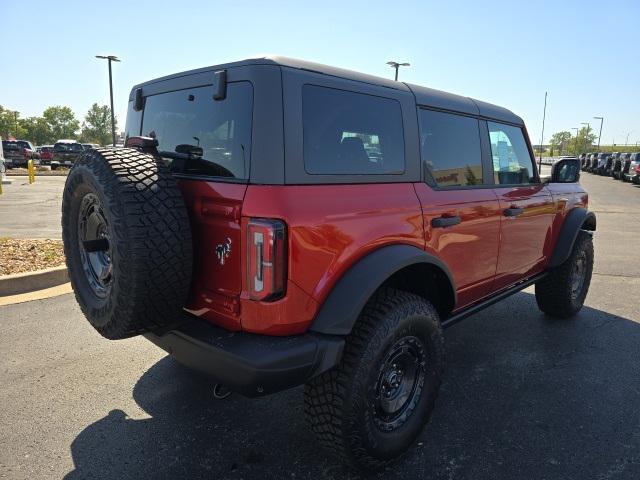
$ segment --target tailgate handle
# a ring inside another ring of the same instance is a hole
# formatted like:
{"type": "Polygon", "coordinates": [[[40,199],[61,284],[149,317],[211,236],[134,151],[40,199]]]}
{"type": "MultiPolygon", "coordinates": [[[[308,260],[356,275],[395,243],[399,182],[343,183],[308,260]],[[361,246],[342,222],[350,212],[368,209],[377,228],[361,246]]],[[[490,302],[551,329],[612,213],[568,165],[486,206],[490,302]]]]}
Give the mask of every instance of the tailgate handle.
{"type": "Polygon", "coordinates": [[[444,217],[433,218],[431,221],[431,226],[434,228],[442,228],[451,227],[457,225],[461,223],[461,218],[458,216],[442,216],[444,217]]]}

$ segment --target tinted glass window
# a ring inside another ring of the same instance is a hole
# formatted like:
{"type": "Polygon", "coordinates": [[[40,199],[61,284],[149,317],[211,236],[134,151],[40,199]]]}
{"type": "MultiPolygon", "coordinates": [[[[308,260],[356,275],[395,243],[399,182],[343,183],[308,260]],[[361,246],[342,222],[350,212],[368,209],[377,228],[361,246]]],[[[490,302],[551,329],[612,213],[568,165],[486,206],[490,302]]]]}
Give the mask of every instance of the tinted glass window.
{"type": "Polygon", "coordinates": [[[304,162],[306,171],[311,174],[402,174],[404,170],[404,145],[401,109],[400,104],[395,100],[306,84],[303,88],[303,114],[304,162]]]}
{"type": "Polygon", "coordinates": [[[213,87],[203,87],[166,93],[147,97],[143,116],[142,135],[156,138],[159,143],[158,149],[174,171],[187,174],[227,177],[243,179],[247,178],[251,143],[252,107],[252,86],[248,81],[228,84],[226,99],[218,101],[213,100],[213,87]]]}
{"type": "Polygon", "coordinates": [[[494,172],[495,184],[526,184],[536,182],[535,178],[532,160],[521,128],[492,122],[487,122],[489,130],[494,172]]]}
{"type": "Polygon", "coordinates": [[[426,110],[420,110],[420,127],[421,153],[426,175],[431,177],[430,182],[442,187],[479,185],[483,183],[480,140],[479,133],[479,124],[477,119],[457,115],[426,110]]]}

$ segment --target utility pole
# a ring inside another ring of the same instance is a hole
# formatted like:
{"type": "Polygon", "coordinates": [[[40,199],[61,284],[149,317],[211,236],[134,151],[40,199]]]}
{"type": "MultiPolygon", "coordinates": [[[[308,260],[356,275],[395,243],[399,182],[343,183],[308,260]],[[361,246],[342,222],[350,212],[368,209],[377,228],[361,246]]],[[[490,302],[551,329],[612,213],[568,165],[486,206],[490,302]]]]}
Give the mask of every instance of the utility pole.
{"type": "Polygon", "coordinates": [[[598,153],[600,153],[600,143],[602,130],[603,122],[603,117],[592,117],[595,119],[599,119],[601,123],[599,132],[598,141],[598,153]]]}
{"type": "Polygon", "coordinates": [[[110,99],[111,116],[112,132],[112,143],[115,148],[116,144],[115,121],[114,112],[113,98],[112,75],[112,69],[111,65],[112,61],[117,62],[121,62],[116,56],[112,55],[104,56],[100,55],[96,55],[96,58],[102,59],[106,59],[108,62],[109,79],[110,99]]]}
{"type": "Polygon", "coordinates": [[[541,171],[542,159],[542,154],[544,135],[545,122],[546,116],[547,96],[548,92],[546,91],[545,90],[544,107],[543,112],[542,129],[540,142],[539,163],[539,172],[541,171]]]}
{"type": "Polygon", "coordinates": [[[389,61],[388,60],[387,65],[389,65],[393,68],[395,68],[395,81],[398,81],[398,71],[400,66],[410,66],[410,63],[400,63],[393,61],[389,61]]]}

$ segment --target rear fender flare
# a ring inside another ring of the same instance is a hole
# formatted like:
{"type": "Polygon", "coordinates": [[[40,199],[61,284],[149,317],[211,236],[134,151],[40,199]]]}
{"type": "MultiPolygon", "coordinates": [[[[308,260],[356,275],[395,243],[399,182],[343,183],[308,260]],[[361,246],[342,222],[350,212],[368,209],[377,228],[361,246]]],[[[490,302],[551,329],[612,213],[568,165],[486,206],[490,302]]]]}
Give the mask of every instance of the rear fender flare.
{"type": "Polygon", "coordinates": [[[550,261],[548,267],[553,268],[558,266],[565,262],[569,257],[573,248],[576,239],[580,230],[596,231],[596,217],[594,213],[588,211],[584,208],[580,207],[575,207],[567,215],[561,229],[550,261]]]}
{"type": "Polygon", "coordinates": [[[416,247],[408,245],[390,245],[379,249],[367,255],[352,266],[338,281],[322,305],[311,327],[312,332],[335,335],[346,335],[350,333],[366,303],[380,286],[395,273],[408,266],[416,264],[430,264],[442,270],[449,280],[449,286],[452,290],[454,306],[457,300],[454,281],[450,271],[441,260],[416,247]]]}

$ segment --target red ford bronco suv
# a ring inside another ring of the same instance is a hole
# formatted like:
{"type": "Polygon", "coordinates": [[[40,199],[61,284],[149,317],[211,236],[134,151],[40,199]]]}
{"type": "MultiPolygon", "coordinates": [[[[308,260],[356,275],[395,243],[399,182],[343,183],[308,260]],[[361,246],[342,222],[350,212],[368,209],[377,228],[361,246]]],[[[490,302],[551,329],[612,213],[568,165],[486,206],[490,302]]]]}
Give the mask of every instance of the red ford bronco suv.
{"type": "Polygon", "coordinates": [[[83,153],[70,172],[64,190],[62,221],[67,265],[78,303],[95,329],[109,340],[142,334],[184,364],[208,374],[218,383],[247,396],[260,396],[304,384],[305,410],[312,428],[322,444],[349,463],[364,469],[378,469],[402,454],[414,442],[430,417],[443,375],[444,349],[442,329],[533,284],[539,309],[553,317],[568,318],[580,311],[589,287],[593,262],[592,232],[596,227],[595,215],[587,210],[587,194],[578,183],[580,164],[576,158],[556,162],[550,179],[540,179],[523,120],[504,108],[436,90],[279,56],[236,62],[172,75],[135,86],[129,96],[125,148],[96,148],[83,153]]]}

